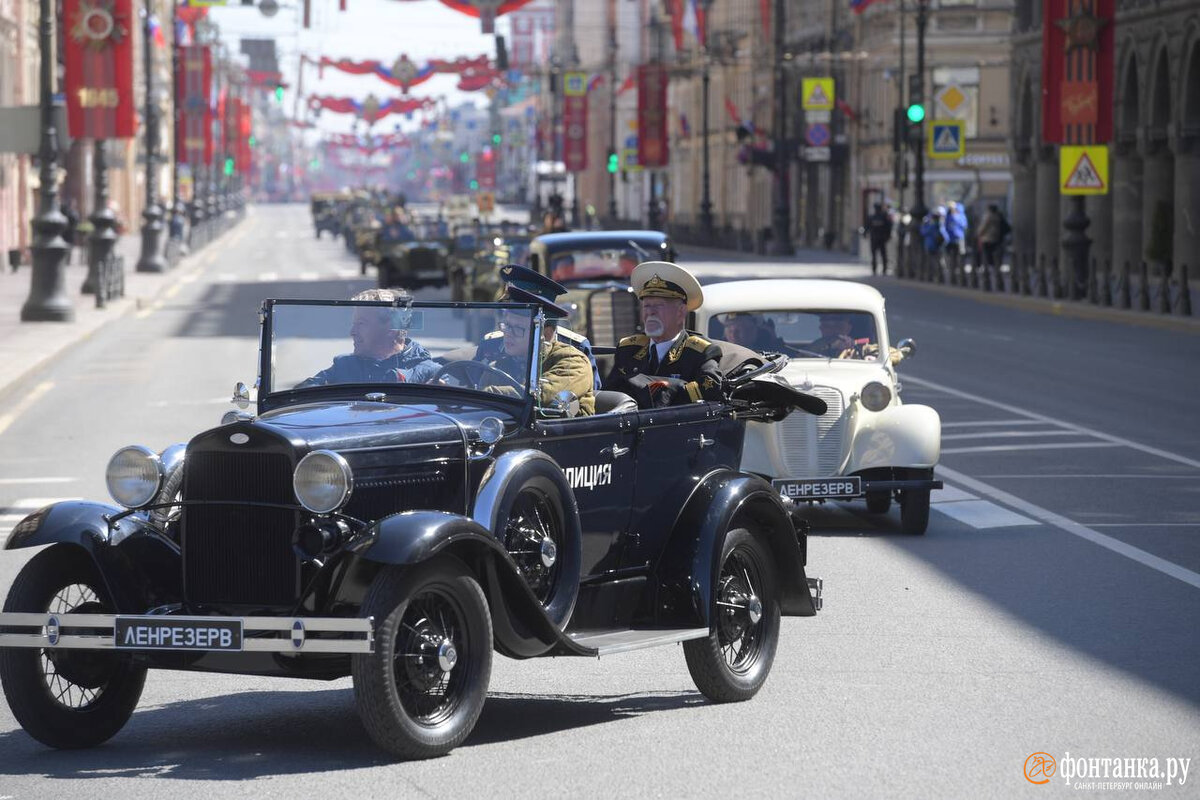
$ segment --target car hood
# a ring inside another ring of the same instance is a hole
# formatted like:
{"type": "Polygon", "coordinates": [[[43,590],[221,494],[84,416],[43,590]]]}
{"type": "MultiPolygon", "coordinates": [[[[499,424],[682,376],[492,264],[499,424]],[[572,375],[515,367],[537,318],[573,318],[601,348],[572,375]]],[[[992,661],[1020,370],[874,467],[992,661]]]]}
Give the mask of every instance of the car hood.
{"type": "Polygon", "coordinates": [[[267,430],[299,447],[307,446],[313,449],[322,449],[399,447],[420,444],[454,445],[464,446],[464,434],[453,418],[432,405],[398,405],[381,402],[360,401],[320,403],[286,407],[269,412],[247,424],[261,430],[267,430]]]}
{"type": "Polygon", "coordinates": [[[783,377],[794,387],[804,391],[811,387],[824,386],[836,388],[847,396],[860,390],[867,383],[873,380],[882,382],[890,387],[892,379],[883,364],[878,362],[858,362],[833,359],[794,358],[779,374],[783,377]]]}

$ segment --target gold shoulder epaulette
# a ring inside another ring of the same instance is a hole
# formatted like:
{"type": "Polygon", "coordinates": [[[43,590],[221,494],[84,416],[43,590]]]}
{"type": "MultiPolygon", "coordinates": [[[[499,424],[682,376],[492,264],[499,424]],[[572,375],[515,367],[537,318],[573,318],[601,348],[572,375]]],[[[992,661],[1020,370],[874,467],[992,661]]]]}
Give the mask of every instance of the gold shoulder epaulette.
{"type": "Polygon", "coordinates": [[[648,336],[644,334],[635,334],[630,336],[622,338],[617,345],[620,347],[625,347],[632,346],[643,347],[648,345],[650,340],[648,336]]]}
{"type": "Polygon", "coordinates": [[[702,353],[706,351],[713,343],[701,336],[695,334],[691,334],[684,340],[684,346],[689,349],[695,350],[702,353]]]}
{"type": "Polygon", "coordinates": [[[498,338],[502,338],[505,334],[501,331],[495,331],[488,333],[484,336],[484,340],[493,340],[498,338]]]}

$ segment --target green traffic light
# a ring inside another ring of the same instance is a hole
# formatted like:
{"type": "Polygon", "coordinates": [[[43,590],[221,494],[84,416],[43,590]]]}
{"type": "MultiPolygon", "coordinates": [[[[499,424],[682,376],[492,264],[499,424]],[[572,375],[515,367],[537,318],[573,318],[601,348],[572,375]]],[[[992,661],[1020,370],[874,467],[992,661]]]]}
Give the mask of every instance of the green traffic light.
{"type": "Polygon", "coordinates": [[[258,144],[255,136],[251,135],[248,140],[249,147],[254,147],[258,144]]]}
{"type": "Polygon", "coordinates": [[[275,98],[277,102],[282,102],[284,93],[283,86],[280,85],[275,87],[275,98]]]}
{"type": "Polygon", "coordinates": [[[224,164],[224,176],[232,176],[234,172],[234,158],[226,158],[224,164]]]}
{"type": "Polygon", "coordinates": [[[473,179],[469,183],[469,188],[472,190],[476,190],[479,188],[479,184],[477,180],[473,179]]]}
{"type": "Polygon", "coordinates": [[[502,142],[502,136],[499,132],[492,135],[492,143],[495,145],[500,145],[502,142]]]}
{"type": "Polygon", "coordinates": [[[613,153],[608,156],[607,169],[608,173],[617,173],[619,166],[618,154],[613,153]]]}
{"type": "Polygon", "coordinates": [[[470,156],[468,152],[465,151],[460,154],[460,162],[465,164],[470,162],[470,156]]]}
{"type": "Polygon", "coordinates": [[[917,123],[922,122],[925,118],[925,107],[921,104],[911,104],[907,109],[906,114],[909,121],[913,123],[917,123]]]}

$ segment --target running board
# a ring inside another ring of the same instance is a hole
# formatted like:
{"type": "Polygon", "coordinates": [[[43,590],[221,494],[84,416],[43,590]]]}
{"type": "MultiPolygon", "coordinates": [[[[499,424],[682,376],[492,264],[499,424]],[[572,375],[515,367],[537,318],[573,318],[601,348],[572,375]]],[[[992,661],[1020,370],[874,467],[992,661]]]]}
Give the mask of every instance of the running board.
{"type": "Polygon", "coordinates": [[[709,635],[709,628],[684,629],[625,630],[610,632],[572,633],[569,638],[577,645],[595,650],[597,656],[601,656],[676,643],[703,638],[709,635]]]}

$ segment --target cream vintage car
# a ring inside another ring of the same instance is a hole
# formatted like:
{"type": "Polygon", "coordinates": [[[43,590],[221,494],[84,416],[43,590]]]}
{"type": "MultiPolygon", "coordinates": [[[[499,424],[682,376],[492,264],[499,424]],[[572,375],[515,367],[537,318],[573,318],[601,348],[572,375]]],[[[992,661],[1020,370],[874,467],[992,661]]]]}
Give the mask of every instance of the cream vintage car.
{"type": "Polygon", "coordinates": [[[704,286],[704,305],[696,312],[695,329],[714,340],[733,342],[761,352],[783,352],[791,361],[779,374],[793,386],[826,401],[829,410],[823,416],[793,415],[780,424],[749,423],[740,468],[770,478],[782,494],[796,501],[865,500],[869,512],[888,513],[894,498],[900,506],[901,528],[905,533],[924,534],[928,523],[931,490],[943,487],[933,474],[940,455],[941,426],[939,414],[930,406],[901,403],[896,365],[915,354],[915,343],[905,338],[894,345],[888,335],[883,295],[868,285],[839,280],[789,279],[723,282],[704,286]]]}

